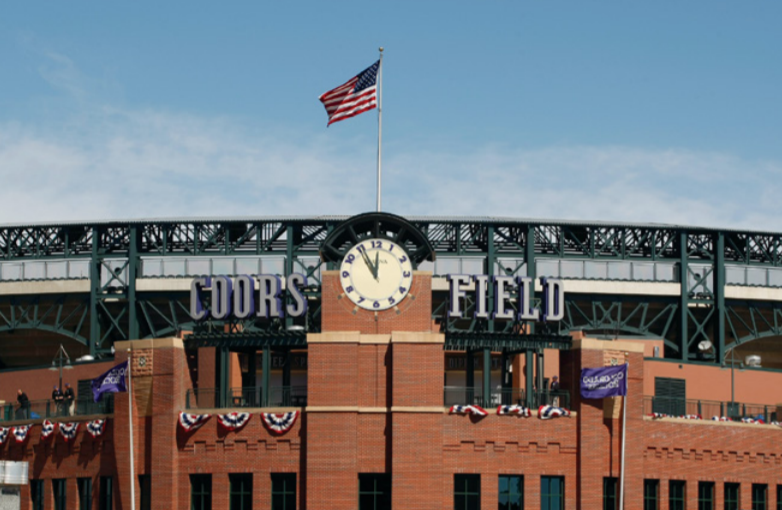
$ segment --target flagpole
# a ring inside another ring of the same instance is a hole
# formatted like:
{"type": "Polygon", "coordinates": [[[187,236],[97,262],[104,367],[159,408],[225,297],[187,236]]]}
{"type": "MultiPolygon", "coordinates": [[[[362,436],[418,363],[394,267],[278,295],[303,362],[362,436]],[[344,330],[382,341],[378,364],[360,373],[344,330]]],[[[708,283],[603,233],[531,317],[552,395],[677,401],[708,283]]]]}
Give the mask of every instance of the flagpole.
{"type": "Polygon", "coordinates": [[[130,482],[131,510],[136,510],[135,495],[135,478],[134,455],[134,435],[133,431],[132,396],[131,378],[132,366],[132,352],[130,346],[127,350],[128,354],[127,378],[128,384],[128,404],[130,448],[130,482]]]}
{"type": "Polygon", "coordinates": [[[380,46],[379,50],[380,54],[377,79],[378,83],[378,139],[377,162],[377,212],[381,212],[381,177],[382,131],[382,66],[383,52],[384,48],[380,46]]]}
{"type": "MultiPolygon", "coordinates": [[[[621,451],[620,493],[619,506],[619,510],[623,510],[625,478],[625,456],[626,434],[627,403],[627,401],[629,394],[628,390],[623,398],[623,407],[622,411],[623,415],[621,451]]],[[[627,376],[629,379],[629,362],[626,362],[627,366],[627,376]]],[[[627,380],[625,380],[625,384],[627,384],[627,380]]]]}

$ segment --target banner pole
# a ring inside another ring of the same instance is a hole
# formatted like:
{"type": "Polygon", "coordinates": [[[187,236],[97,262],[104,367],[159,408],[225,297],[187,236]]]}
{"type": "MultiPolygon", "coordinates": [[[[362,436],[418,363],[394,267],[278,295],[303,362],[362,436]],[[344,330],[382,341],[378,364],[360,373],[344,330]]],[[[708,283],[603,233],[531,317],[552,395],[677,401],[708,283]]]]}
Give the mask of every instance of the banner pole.
{"type": "Polygon", "coordinates": [[[380,46],[379,51],[380,53],[377,79],[378,87],[378,139],[377,162],[377,212],[381,212],[381,166],[382,144],[382,66],[383,52],[384,48],[380,46]]]}
{"type": "MultiPolygon", "coordinates": [[[[622,436],[621,451],[620,494],[619,505],[619,510],[624,510],[624,496],[625,474],[625,456],[626,434],[627,403],[627,401],[629,394],[629,390],[623,398],[623,407],[622,411],[623,415],[622,436]]],[[[627,377],[629,377],[629,362],[627,362],[627,377]]],[[[625,384],[627,384],[627,379],[625,379],[625,384]]]]}
{"type": "Polygon", "coordinates": [[[135,481],[134,452],[134,434],[133,430],[132,397],[131,375],[132,369],[132,352],[130,346],[127,350],[128,354],[127,378],[128,384],[128,398],[129,434],[130,450],[129,454],[130,460],[130,482],[131,510],[136,510],[135,495],[135,481]]]}

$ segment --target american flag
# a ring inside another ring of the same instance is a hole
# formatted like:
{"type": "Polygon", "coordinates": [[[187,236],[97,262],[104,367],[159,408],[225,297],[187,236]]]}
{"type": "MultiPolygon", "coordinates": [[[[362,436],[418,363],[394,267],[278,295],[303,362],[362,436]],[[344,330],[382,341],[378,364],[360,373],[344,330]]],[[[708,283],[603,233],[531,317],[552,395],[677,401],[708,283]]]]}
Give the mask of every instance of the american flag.
{"type": "Polygon", "coordinates": [[[347,119],[377,107],[377,77],[380,65],[380,60],[357,75],[344,84],[332,90],[323,93],[319,98],[326,110],[329,117],[328,125],[343,120],[347,119]]]}

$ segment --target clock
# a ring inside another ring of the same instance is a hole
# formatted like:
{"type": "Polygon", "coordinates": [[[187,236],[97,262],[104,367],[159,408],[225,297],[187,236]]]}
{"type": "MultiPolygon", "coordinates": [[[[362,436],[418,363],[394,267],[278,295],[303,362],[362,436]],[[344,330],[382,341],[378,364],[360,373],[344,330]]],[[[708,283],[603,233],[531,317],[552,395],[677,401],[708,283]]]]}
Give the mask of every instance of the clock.
{"type": "Polygon", "coordinates": [[[340,268],[340,279],[345,295],[359,307],[369,310],[386,310],[399,304],[409,292],[412,282],[412,264],[407,254],[401,246],[387,239],[365,239],[351,248],[342,260],[340,268]]]}

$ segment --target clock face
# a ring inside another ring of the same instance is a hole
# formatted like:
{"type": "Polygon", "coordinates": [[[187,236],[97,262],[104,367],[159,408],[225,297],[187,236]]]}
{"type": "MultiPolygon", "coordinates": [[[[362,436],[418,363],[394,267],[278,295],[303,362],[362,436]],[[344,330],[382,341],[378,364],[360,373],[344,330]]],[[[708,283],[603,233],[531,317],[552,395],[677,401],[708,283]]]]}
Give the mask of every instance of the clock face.
{"type": "Polygon", "coordinates": [[[342,261],[340,268],[340,279],[345,295],[359,307],[370,310],[383,310],[396,306],[408,293],[412,284],[412,264],[402,247],[391,241],[384,239],[365,239],[350,249],[342,261]]]}

